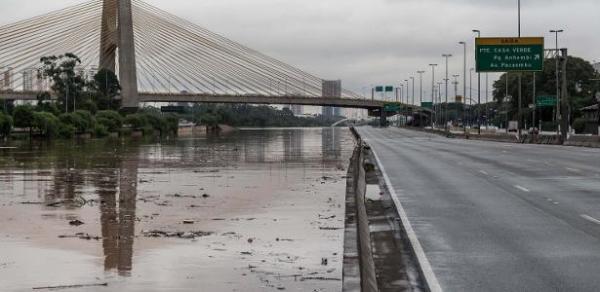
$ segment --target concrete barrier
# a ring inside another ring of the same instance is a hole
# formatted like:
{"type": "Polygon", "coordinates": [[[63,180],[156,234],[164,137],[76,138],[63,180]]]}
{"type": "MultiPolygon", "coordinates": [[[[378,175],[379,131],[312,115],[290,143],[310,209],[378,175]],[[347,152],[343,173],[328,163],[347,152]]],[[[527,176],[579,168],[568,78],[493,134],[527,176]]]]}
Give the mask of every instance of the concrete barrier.
{"type": "Polygon", "coordinates": [[[571,135],[567,141],[565,141],[564,145],[571,146],[589,147],[592,148],[600,148],[600,136],[591,136],[575,135],[571,135]]]}
{"type": "MultiPolygon", "coordinates": [[[[366,207],[365,195],[366,189],[366,172],[363,164],[364,158],[362,140],[354,128],[350,129],[357,142],[357,146],[354,152],[349,169],[349,175],[352,181],[348,185],[347,195],[346,224],[346,228],[355,228],[356,231],[355,236],[347,236],[345,239],[345,246],[354,244],[346,241],[353,240],[356,244],[356,257],[358,261],[360,273],[360,291],[365,292],[374,292],[378,291],[376,274],[372,251],[369,224],[366,207]],[[348,204],[349,201],[355,204],[348,204]]],[[[351,271],[354,269],[346,263],[346,252],[345,250],[344,263],[344,287],[343,291],[356,291],[350,273],[355,279],[357,275],[351,271]]],[[[348,263],[352,263],[350,257],[348,263]]]]}

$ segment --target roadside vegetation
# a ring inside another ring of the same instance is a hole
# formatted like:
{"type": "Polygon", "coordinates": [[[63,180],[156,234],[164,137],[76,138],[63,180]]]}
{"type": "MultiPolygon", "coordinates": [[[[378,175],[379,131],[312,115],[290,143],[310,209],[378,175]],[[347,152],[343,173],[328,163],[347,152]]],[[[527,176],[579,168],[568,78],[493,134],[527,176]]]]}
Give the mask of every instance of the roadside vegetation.
{"type": "Polygon", "coordinates": [[[121,88],[116,74],[109,70],[102,69],[88,79],[77,67],[82,63],[78,56],[69,53],[59,56],[41,57],[41,72],[51,80],[51,92],[43,92],[38,95],[38,100],[33,104],[15,104],[11,102],[0,103],[0,139],[7,139],[16,128],[21,133],[27,133],[29,137],[48,139],[60,138],[67,139],[78,137],[101,137],[120,135],[126,136],[138,131],[144,135],[157,135],[161,136],[176,135],[180,120],[184,119],[199,125],[214,127],[220,124],[225,124],[235,127],[300,127],[329,126],[334,121],[310,117],[297,117],[287,108],[280,110],[270,106],[231,105],[213,104],[199,104],[180,107],[177,113],[162,113],[160,109],[149,107],[128,114],[119,112],[120,104],[119,96],[121,88]]]}

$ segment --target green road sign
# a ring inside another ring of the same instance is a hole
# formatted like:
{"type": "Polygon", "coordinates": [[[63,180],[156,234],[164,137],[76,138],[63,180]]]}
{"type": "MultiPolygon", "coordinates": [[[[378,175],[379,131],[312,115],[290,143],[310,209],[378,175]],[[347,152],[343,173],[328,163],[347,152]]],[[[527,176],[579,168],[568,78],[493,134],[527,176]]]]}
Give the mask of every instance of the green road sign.
{"type": "Polygon", "coordinates": [[[398,112],[402,109],[402,105],[399,103],[388,103],[384,104],[384,111],[387,112],[398,112]]]}
{"type": "Polygon", "coordinates": [[[376,86],[375,88],[375,92],[382,92],[384,91],[384,87],[382,86],[376,86]]]}
{"type": "Polygon", "coordinates": [[[539,107],[551,107],[556,106],[557,101],[556,96],[538,96],[536,99],[536,105],[539,107]]]}
{"type": "Polygon", "coordinates": [[[512,72],[539,71],[543,71],[544,51],[544,37],[528,37],[526,38],[476,38],[476,64],[477,72],[512,72]]]}
{"type": "Polygon", "coordinates": [[[432,109],[433,107],[433,102],[422,102],[421,105],[422,108],[432,109]]]}
{"type": "Polygon", "coordinates": [[[385,88],[385,92],[392,92],[394,91],[394,87],[392,86],[386,86],[385,88]]]}

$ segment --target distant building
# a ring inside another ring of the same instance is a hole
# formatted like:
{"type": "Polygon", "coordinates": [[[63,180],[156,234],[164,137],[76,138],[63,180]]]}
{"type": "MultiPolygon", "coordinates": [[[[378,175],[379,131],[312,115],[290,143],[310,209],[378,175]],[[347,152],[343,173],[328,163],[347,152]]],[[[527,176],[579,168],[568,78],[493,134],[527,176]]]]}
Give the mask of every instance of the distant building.
{"type": "Polygon", "coordinates": [[[599,62],[597,63],[596,63],[592,65],[596,71],[596,72],[600,73],[600,62],[599,62]]]}
{"type": "MultiPolygon", "coordinates": [[[[322,83],[322,97],[342,97],[342,84],[341,80],[330,81],[324,80],[322,83]]],[[[322,116],[325,118],[331,118],[340,114],[341,114],[341,109],[332,107],[322,107],[322,116]]]]}
{"type": "Polygon", "coordinates": [[[12,68],[10,67],[4,67],[0,73],[2,73],[2,82],[0,82],[0,86],[3,89],[7,90],[12,89],[12,68]]]}
{"type": "Polygon", "coordinates": [[[25,69],[22,73],[23,90],[26,91],[33,91],[34,81],[34,75],[38,75],[35,73],[37,73],[35,69],[25,69]]]}

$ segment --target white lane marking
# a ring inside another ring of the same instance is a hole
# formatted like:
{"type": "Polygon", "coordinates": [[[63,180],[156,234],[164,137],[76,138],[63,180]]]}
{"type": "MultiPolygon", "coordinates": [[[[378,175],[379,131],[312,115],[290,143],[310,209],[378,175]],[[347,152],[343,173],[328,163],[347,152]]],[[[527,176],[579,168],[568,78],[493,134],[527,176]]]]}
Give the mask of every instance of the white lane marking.
{"type": "Polygon", "coordinates": [[[584,214],[580,215],[582,218],[593,223],[598,224],[600,225],[600,220],[594,218],[588,215],[584,214]]]}
{"type": "Polygon", "coordinates": [[[581,170],[573,168],[566,167],[565,169],[568,171],[573,172],[577,172],[577,173],[581,172],[581,170]]]}
{"type": "Polygon", "coordinates": [[[408,217],[397,195],[381,161],[373,147],[371,147],[371,150],[383,175],[385,181],[391,194],[391,196],[397,208],[402,223],[413,248],[416,256],[419,262],[424,276],[431,292],[441,292],[443,291],[434,273],[430,263],[408,219],[408,217]]]}
{"type": "Polygon", "coordinates": [[[489,175],[486,171],[482,170],[479,171],[479,172],[485,175],[489,175]]]}
{"type": "Polygon", "coordinates": [[[526,188],[519,185],[515,185],[514,187],[524,192],[530,192],[530,190],[526,188]]]}

